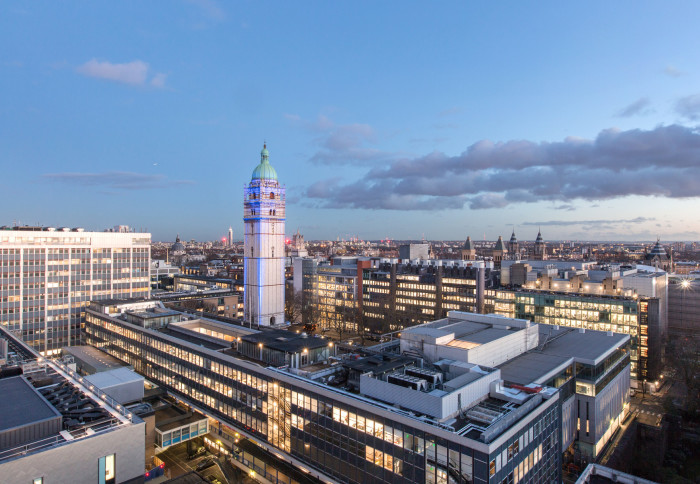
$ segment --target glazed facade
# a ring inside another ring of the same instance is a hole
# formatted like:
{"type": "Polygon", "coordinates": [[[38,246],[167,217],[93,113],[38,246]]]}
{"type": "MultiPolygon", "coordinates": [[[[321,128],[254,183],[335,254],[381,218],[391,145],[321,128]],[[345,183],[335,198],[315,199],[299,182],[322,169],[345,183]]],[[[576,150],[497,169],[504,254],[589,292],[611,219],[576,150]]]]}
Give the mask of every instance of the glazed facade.
{"type": "Polygon", "coordinates": [[[2,230],[0,234],[0,324],[44,354],[51,354],[66,346],[79,344],[81,316],[89,301],[114,298],[150,297],[150,234],[98,232],[32,230],[2,230]]]}
{"type": "MultiPolygon", "coordinates": [[[[663,338],[661,311],[658,298],[581,295],[568,293],[502,289],[485,289],[483,299],[483,314],[498,314],[511,318],[526,319],[536,323],[613,332],[630,335],[631,377],[640,380],[644,379],[651,380],[658,378],[662,356],[663,338]]],[[[437,274],[397,274],[393,276],[388,272],[365,270],[363,274],[362,291],[362,310],[370,328],[380,328],[385,332],[399,330],[446,316],[447,311],[454,310],[478,313],[480,303],[478,279],[466,277],[444,276],[437,274]]]]}
{"type": "Polygon", "coordinates": [[[462,435],[445,425],[418,419],[407,412],[271,368],[266,368],[98,313],[87,309],[84,341],[135,367],[137,372],[225,424],[277,452],[283,452],[297,466],[311,469],[312,474],[326,481],[355,483],[370,482],[414,483],[561,482],[561,405],[557,394],[540,404],[488,443],[462,435]]]}

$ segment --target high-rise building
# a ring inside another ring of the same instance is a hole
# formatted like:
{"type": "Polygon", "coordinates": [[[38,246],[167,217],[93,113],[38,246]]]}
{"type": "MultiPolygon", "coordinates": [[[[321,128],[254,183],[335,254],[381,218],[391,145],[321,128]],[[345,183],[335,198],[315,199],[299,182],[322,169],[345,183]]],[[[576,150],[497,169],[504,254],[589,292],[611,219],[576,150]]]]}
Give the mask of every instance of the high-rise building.
{"type": "Polygon", "coordinates": [[[228,247],[232,247],[233,245],[233,231],[232,227],[229,227],[228,232],[228,240],[227,238],[228,247]]]}
{"type": "Polygon", "coordinates": [[[111,232],[86,232],[81,228],[3,227],[0,231],[0,324],[46,355],[58,352],[62,347],[73,345],[78,341],[82,314],[89,301],[115,298],[148,297],[150,293],[150,251],[151,235],[147,233],[111,232]]]}
{"type": "Polygon", "coordinates": [[[244,189],[244,224],[245,228],[244,249],[244,321],[252,325],[266,326],[284,323],[284,305],[285,293],[284,260],[285,212],[286,190],[278,181],[276,171],[269,162],[269,153],[265,145],[261,153],[261,161],[253,172],[250,183],[244,189]]]}

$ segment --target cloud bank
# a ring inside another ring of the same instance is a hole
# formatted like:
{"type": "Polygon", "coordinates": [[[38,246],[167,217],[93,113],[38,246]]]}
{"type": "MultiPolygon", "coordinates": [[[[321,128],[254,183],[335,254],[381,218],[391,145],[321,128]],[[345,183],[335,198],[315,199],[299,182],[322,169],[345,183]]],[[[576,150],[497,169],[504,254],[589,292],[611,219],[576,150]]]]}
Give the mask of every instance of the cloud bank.
{"type": "Polygon", "coordinates": [[[192,184],[194,182],[187,180],[169,180],[165,175],[157,174],[145,174],[130,172],[125,172],[113,171],[102,173],[79,173],[71,172],[42,174],[42,177],[49,180],[74,185],[100,187],[123,190],[144,190],[166,188],[183,185],[192,184]]]}
{"type": "Polygon", "coordinates": [[[107,61],[99,61],[95,59],[90,60],[76,69],[78,73],[90,77],[122,83],[134,86],[141,86],[149,83],[152,87],[161,88],[165,87],[165,82],[167,75],[163,73],[157,73],[153,75],[149,82],[149,77],[150,67],[148,63],[138,60],[126,63],[111,63],[107,61]]]}
{"type": "MultiPolygon", "coordinates": [[[[473,209],[501,208],[516,203],[546,201],[568,203],[574,200],[598,201],[634,195],[685,198],[700,196],[700,132],[698,128],[670,125],[648,130],[603,129],[593,140],[570,137],[558,142],[536,142],[525,140],[498,142],[483,140],[474,143],[457,157],[435,152],[416,158],[395,158],[370,170],[358,180],[346,183],[336,178],[316,182],[307,188],[306,195],[317,207],[404,210],[458,209],[467,206],[473,209]]],[[[341,163],[349,163],[347,144],[327,148],[331,153],[324,157],[326,163],[337,161],[333,153],[340,152],[343,157],[341,163]]]]}
{"type": "Polygon", "coordinates": [[[598,225],[621,224],[637,224],[654,221],[656,218],[642,217],[638,217],[633,219],[617,219],[579,220],[555,220],[536,222],[525,222],[520,225],[533,226],[564,226],[587,225],[598,225]]]}

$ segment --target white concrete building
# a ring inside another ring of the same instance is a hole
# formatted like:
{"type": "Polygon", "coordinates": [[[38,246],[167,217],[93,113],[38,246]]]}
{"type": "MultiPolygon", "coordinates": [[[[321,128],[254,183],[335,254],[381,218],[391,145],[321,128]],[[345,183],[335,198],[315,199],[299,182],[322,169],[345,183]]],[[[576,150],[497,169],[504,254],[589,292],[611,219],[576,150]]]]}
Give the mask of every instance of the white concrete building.
{"type": "Polygon", "coordinates": [[[20,227],[1,227],[0,232],[0,324],[46,355],[78,343],[81,313],[90,300],[121,298],[150,297],[150,254],[151,234],[127,232],[87,232],[80,228],[20,227]]]}
{"type": "Polygon", "coordinates": [[[264,326],[284,324],[284,310],[285,288],[284,270],[285,206],[286,199],[285,188],[278,183],[276,170],[270,165],[268,151],[265,145],[261,153],[261,161],[252,174],[251,181],[245,188],[244,197],[244,321],[252,325],[264,326]]]}

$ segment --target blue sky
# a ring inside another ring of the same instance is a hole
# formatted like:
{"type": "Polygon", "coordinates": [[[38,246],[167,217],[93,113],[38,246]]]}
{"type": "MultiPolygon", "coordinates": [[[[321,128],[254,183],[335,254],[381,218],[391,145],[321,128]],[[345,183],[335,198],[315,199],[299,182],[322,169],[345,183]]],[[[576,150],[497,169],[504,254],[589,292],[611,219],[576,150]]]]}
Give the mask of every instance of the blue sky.
{"type": "Polygon", "coordinates": [[[300,229],[310,239],[356,236],[363,238],[494,239],[515,229],[520,239],[534,239],[540,225],[545,239],[692,240],[700,239],[700,130],[700,61],[697,55],[698,2],[587,2],[582,4],[503,2],[496,4],[457,2],[219,2],[202,0],[175,2],[1,2],[0,11],[0,158],[3,168],[0,224],[25,223],[102,229],[119,223],[149,229],[155,240],[220,238],[232,225],[237,239],[242,231],[242,188],[258,162],[263,140],[267,140],[271,160],[288,192],[287,233],[300,229]]]}

